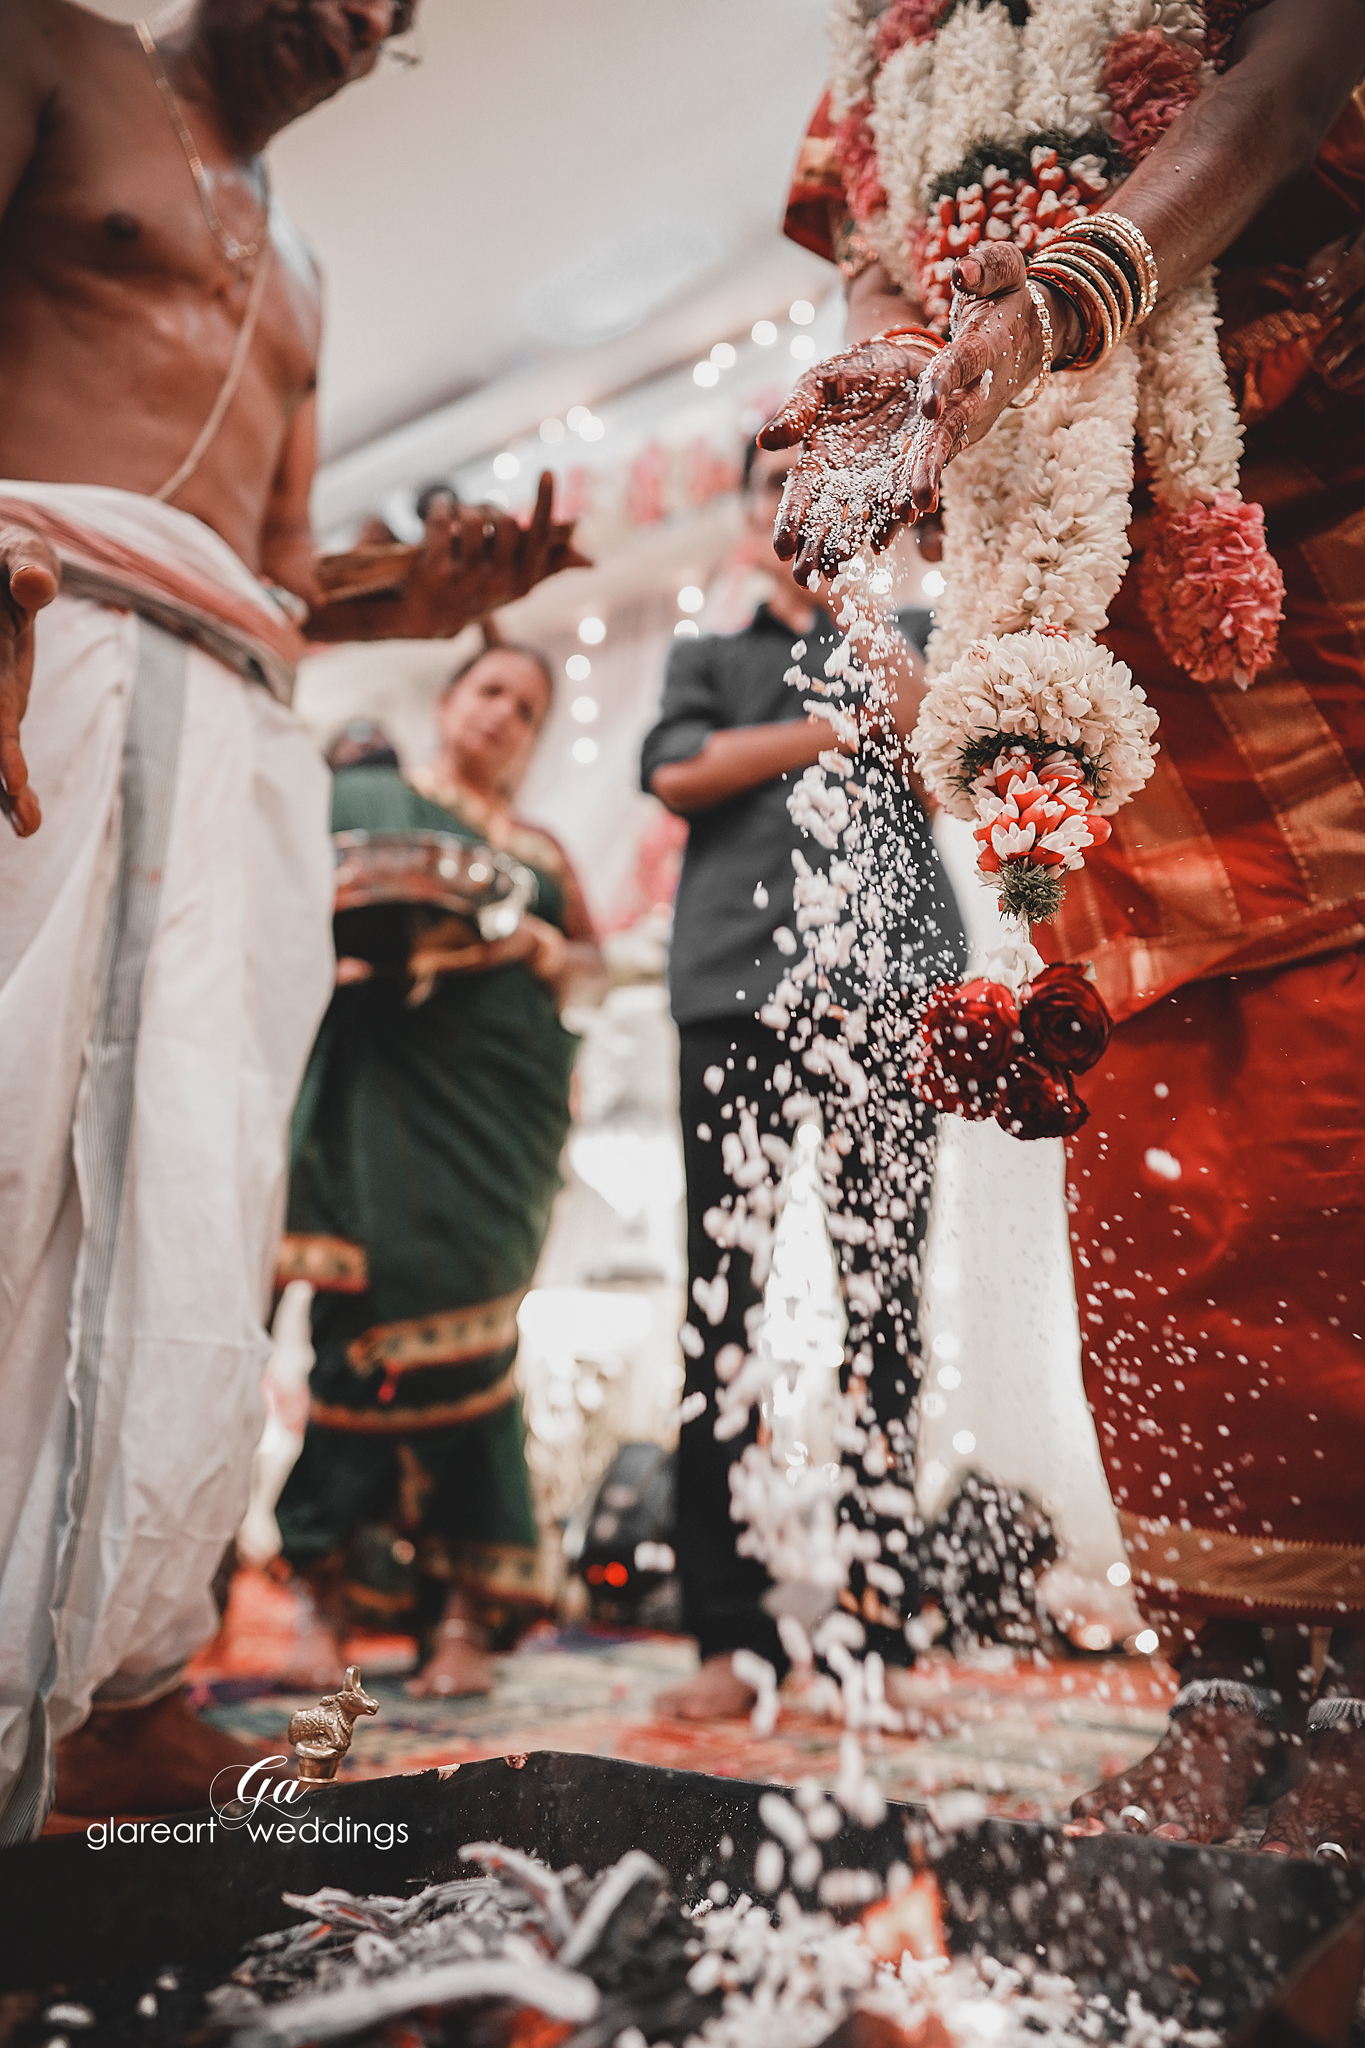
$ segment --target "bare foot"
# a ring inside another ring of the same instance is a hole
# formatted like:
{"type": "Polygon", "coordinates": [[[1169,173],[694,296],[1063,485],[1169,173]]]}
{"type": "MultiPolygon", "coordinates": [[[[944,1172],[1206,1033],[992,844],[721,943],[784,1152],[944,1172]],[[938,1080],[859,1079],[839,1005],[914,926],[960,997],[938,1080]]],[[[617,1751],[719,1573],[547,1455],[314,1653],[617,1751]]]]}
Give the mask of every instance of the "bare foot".
{"type": "Polygon", "coordinates": [[[657,1696],[654,1703],[656,1715],[694,1721],[709,1721],[748,1717],[757,1701],[756,1689],[734,1675],[729,1652],[706,1658],[693,1678],[657,1696]]]}
{"type": "Polygon", "coordinates": [[[1243,1809],[1265,1774],[1280,1738],[1251,1712],[1217,1700],[1206,1700],[1173,1716],[1156,1749],[1129,1771],[1106,1781],[1073,1803],[1073,1819],[1118,1830],[1205,1843],[1224,1840],[1235,1831],[1243,1809]]]}
{"type": "Polygon", "coordinates": [[[475,1620],[467,1595],[457,1587],[449,1593],[431,1653],[405,1689],[412,1697],[454,1697],[485,1694],[493,1691],[495,1668],[493,1660],[482,1646],[483,1635],[475,1620]]]}
{"type": "Polygon", "coordinates": [[[1309,1740],[1308,1762],[1303,1777],[1272,1806],[1259,1848],[1266,1853],[1311,1857],[1325,1843],[1335,1844],[1350,1862],[1365,1860],[1365,1730],[1346,1726],[1318,1731],[1309,1740]]]}
{"type": "Polygon", "coordinates": [[[405,1691],[413,1697],[454,1697],[489,1693],[493,1690],[495,1669],[492,1657],[475,1644],[459,1640],[449,1641],[442,1638],[431,1656],[414,1677],[406,1682],[405,1691]]]}
{"type": "Polygon", "coordinates": [[[208,1807],[214,1777],[222,1771],[242,1770],[265,1756],[288,1754],[283,1731],[275,1745],[244,1743],[231,1737],[194,1715],[183,1689],[179,1689],[145,1707],[94,1710],[85,1724],[56,1745],[56,1808],[71,1815],[158,1814],[208,1807]]]}

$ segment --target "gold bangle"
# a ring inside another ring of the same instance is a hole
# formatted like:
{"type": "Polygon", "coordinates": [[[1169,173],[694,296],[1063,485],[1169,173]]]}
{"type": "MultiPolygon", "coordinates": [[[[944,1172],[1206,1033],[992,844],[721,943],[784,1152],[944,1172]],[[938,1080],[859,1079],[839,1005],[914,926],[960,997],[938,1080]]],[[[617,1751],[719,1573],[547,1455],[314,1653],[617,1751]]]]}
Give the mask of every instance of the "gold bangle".
{"type": "Polygon", "coordinates": [[[1037,279],[1071,310],[1078,323],[1080,338],[1073,354],[1061,362],[1053,362],[1054,373],[1076,367],[1085,358],[1092,334],[1099,332],[1097,301],[1092,293],[1082,288],[1072,273],[1059,265],[1049,268],[1041,258],[1029,264],[1029,274],[1037,279]]]}
{"type": "Polygon", "coordinates": [[[1076,259],[1076,252],[1059,250],[1053,243],[1030,268],[1032,274],[1041,281],[1069,287],[1073,296],[1079,296],[1090,310],[1091,318],[1087,321],[1080,349],[1067,365],[1068,369],[1082,370],[1093,368],[1106,359],[1121,338],[1117,302],[1095,273],[1076,259]]]}
{"type": "Polygon", "coordinates": [[[1112,294],[1122,336],[1133,323],[1140,301],[1128,273],[1112,252],[1098,245],[1080,244],[1068,252],[1069,256],[1089,265],[1093,274],[1097,274],[1112,294]]]}
{"type": "Polygon", "coordinates": [[[1072,277],[1092,297],[1098,312],[1104,345],[1096,352],[1088,351],[1072,366],[1090,368],[1105,360],[1122,339],[1126,330],[1125,301],[1121,300],[1105,264],[1088,260],[1092,253],[1076,244],[1061,250],[1049,249],[1048,254],[1061,270],[1072,277]]]}
{"type": "Polygon", "coordinates": [[[1101,261],[1111,274],[1122,274],[1123,294],[1131,309],[1129,325],[1145,319],[1156,303],[1156,289],[1153,275],[1137,247],[1119,235],[1102,229],[1092,234],[1087,223],[1072,224],[1087,231],[1076,235],[1070,244],[1071,248],[1101,261]]]}
{"type": "Polygon", "coordinates": [[[1108,236],[1127,253],[1139,274],[1141,285],[1141,299],[1137,319],[1145,319],[1155,306],[1159,297],[1159,271],[1154,254],[1141,229],[1126,216],[1110,211],[1099,211],[1071,224],[1067,232],[1077,232],[1090,237],[1108,236]]]}
{"type": "Polygon", "coordinates": [[[1090,369],[1104,362],[1136,323],[1148,317],[1158,300],[1159,282],[1155,259],[1142,231],[1126,217],[1116,213],[1100,212],[1072,221],[1039,249],[1029,271],[1088,308],[1081,345],[1067,368],[1090,369]]]}
{"type": "Polygon", "coordinates": [[[1043,357],[1041,366],[1028,390],[1010,401],[1011,408],[1022,410],[1033,404],[1042,394],[1051,377],[1054,339],[1051,317],[1042,289],[1031,279],[1026,279],[1025,286],[1041,327],[1043,340],[1043,357]]]}
{"type": "Polygon", "coordinates": [[[1136,287],[1131,272],[1114,249],[1097,239],[1078,240],[1068,252],[1088,264],[1105,279],[1114,293],[1120,312],[1122,330],[1125,334],[1138,316],[1142,298],[1140,287],[1136,287]]]}

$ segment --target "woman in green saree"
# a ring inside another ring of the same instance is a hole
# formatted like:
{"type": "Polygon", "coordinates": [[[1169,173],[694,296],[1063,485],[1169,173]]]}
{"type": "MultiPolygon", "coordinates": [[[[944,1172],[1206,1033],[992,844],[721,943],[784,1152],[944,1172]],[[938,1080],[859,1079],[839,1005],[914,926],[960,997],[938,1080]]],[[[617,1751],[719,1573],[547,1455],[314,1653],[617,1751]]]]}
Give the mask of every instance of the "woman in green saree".
{"type": "Polygon", "coordinates": [[[601,972],[591,923],[572,867],[551,837],[515,819],[511,805],[551,702],[548,667],[530,651],[495,643],[454,675],[441,698],[439,761],[406,781],[391,764],[343,767],[334,780],[333,832],[444,833],[509,854],[535,876],[535,899],[511,938],[450,945],[434,931],[409,958],[410,978],[378,975],[362,961],[339,960],[337,988],[310,1061],[295,1118],[288,1234],[282,1248],[278,1282],[303,1277],[315,1287],[310,1413],[303,1449],[277,1506],[284,1554],[311,1596],[290,1674],[301,1685],[339,1681],[349,1547],[360,1528],[382,1522],[415,1559],[427,1654],[410,1690],[450,1694],[489,1689],[492,1669],[483,1642],[511,1634],[545,1606],[514,1370],[518,1306],[534,1275],[558,1181],[576,1042],[558,1016],[569,987],[601,972]]]}

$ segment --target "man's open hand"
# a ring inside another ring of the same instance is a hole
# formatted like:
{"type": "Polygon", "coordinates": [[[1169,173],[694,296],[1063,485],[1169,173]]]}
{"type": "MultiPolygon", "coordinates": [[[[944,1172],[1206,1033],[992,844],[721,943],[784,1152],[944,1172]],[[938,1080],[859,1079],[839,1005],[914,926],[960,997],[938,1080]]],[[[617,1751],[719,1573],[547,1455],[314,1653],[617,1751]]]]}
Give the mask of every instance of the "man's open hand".
{"type": "Polygon", "coordinates": [[[20,743],[20,725],[27,707],[34,665],[36,614],[57,596],[61,581],[58,560],[46,541],[25,528],[0,522],[0,805],[18,836],[29,837],[41,825],[41,806],[28,781],[28,768],[20,743]]]}
{"type": "Polygon", "coordinates": [[[815,571],[832,578],[861,546],[883,547],[907,513],[894,510],[906,496],[911,432],[917,417],[918,378],[933,357],[933,350],[916,342],[873,340],[842,351],[802,375],[791,396],[758,435],[759,446],[772,450],[803,443],[801,455],[789,474],[775,528],[774,545],[782,559],[795,559],[796,574],[804,581],[815,571]],[[840,489],[840,479],[855,480],[854,489],[840,489]]]}
{"type": "Polygon", "coordinates": [[[523,596],[539,582],[563,569],[592,565],[572,544],[572,525],[552,521],[553,477],[547,472],[541,475],[535,508],[527,527],[493,505],[459,506],[452,498],[437,496],[428,511],[424,545],[407,578],[394,621],[394,637],[445,638],[523,596]]]}

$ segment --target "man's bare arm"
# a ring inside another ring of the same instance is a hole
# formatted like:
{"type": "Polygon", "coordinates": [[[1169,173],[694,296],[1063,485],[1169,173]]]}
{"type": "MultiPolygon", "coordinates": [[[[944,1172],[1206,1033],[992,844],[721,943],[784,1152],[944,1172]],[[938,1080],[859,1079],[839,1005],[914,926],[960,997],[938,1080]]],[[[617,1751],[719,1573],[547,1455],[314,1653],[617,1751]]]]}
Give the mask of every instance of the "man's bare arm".
{"type": "Polygon", "coordinates": [[[813,765],[822,751],[838,749],[840,743],[834,729],[825,719],[808,718],[712,732],[697,754],[685,760],[661,765],[650,777],[650,789],[671,812],[686,817],[706,810],[788,773],[813,765]]]}
{"type": "Polygon", "coordinates": [[[572,544],[573,523],[555,523],[552,512],[553,478],[546,472],[540,480],[536,504],[525,527],[513,515],[490,505],[457,505],[453,499],[437,497],[427,513],[425,540],[407,572],[401,592],[385,596],[339,600],[317,605],[308,624],[309,637],[321,641],[445,638],[516,600],[545,578],[570,568],[592,565],[572,544]]]}
{"type": "MultiPolygon", "coordinates": [[[[0,807],[19,837],[31,836],[42,820],[38,799],[28,780],[28,768],[20,742],[20,727],[27,705],[33,670],[36,614],[56,597],[60,583],[60,568],[48,544],[22,525],[0,524],[0,807]]],[[[38,147],[43,110],[53,91],[50,54],[51,10],[46,0],[0,0],[0,217],[7,211],[38,147]]]]}
{"type": "MultiPolygon", "coordinates": [[[[1229,247],[1272,198],[1306,171],[1365,68],[1365,7],[1360,0],[1269,0],[1241,27],[1234,48],[1234,64],[1187,108],[1108,203],[1142,228],[1157,257],[1163,297],[1188,282],[1229,247]]],[[[905,351],[904,380],[925,367],[917,402],[927,424],[896,476],[894,498],[877,509],[873,527],[880,546],[900,521],[934,508],[943,469],[955,450],[982,437],[1012,398],[1031,384],[1041,364],[1041,327],[1023,288],[1026,259],[1013,244],[991,242],[962,256],[954,281],[963,292],[992,302],[931,362],[923,366],[912,348],[905,351]]],[[[864,350],[856,344],[890,325],[915,323],[914,303],[891,292],[888,275],[875,265],[855,281],[850,296],[850,350],[802,379],[793,398],[760,437],[765,447],[807,443],[788,493],[803,515],[778,531],[781,552],[833,569],[843,557],[808,512],[817,501],[824,440],[840,428],[868,447],[906,430],[909,414],[884,400],[886,343],[864,350]]],[[[1349,246],[1321,252],[1317,265],[1338,305],[1365,280],[1365,264],[1349,246]]],[[[1339,343],[1323,359],[1339,382],[1365,369],[1365,317],[1351,313],[1339,343]]],[[[1052,294],[1053,359],[1064,358],[1076,345],[1075,316],[1068,304],[1052,294]]]]}
{"type": "Polygon", "coordinates": [[[319,597],[314,572],[316,549],[310,522],[309,501],[316,468],[317,404],[315,392],[302,405],[289,426],[262,525],[261,568],[263,579],[289,591],[312,607],[319,597]]]}
{"type": "MultiPolygon", "coordinates": [[[[1232,66],[1190,105],[1106,204],[1136,221],[1158,255],[1163,296],[1188,282],[1231,245],[1276,193],[1306,171],[1365,68],[1365,9],[1359,0],[1271,0],[1251,15],[1237,35],[1232,66]]],[[[923,316],[879,263],[856,277],[848,291],[847,340],[862,341],[892,325],[914,323],[923,316]]]]}
{"type": "MultiPolygon", "coordinates": [[[[1142,229],[1156,256],[1163,298],[1190,281],[1226,250],[1275,196],[1309,170],[1318,149],[1365,70],[1365,8],[1359,0],[1270,0],[1243,25],[1235,42],[1233,66],[1187,107],[1108,203],[1142,229]]],[[[921,408],[934,427],[925,435],[915,467],[913,503],[926,510],[936,502],[939,478],[954,446],[979,437],[1039,368],[1037,325],[1023,290],[1024,257],[1011,243],[973,249],[957,266],[962,289],[996,302],[932,362],[921,385],[921,408]],[[978,382],[988,367],[993,373],[988,396],[981,395],[978,382]]],[[[1076,347],[1075,313],[1053,294],[1055,347],[1058,355],[1076,347]]]]}
{"type": "Polygon", "coordinates": [[[20,725],[27,707],[35,654],[35,621],[37,613],[53,601],[60,587],[60,565],[46,541],[25,529],[0,523],[0,806],[18,836],[29,837],[42,822],[38,799],[28,781],[28,768],[20,743],[20,725]]]}
{"type": "Polygon", "coordinates": [[[47,0],[0,0],[0,218],[5,214],[38,147],[43,115],[55,92],[55,68],[52,55],[53,11],[47,0]]]}
{"type": "Polygon", "coordinates": [[[1235,40],[1232,67],[1192,102],[1108,203],[1142,228],[1158,257],[1163,297],[1191,280],[1226,250],[1283,188],[1305,174],[1365,70],[1365,9],[1360,0],[1271,0],[1248,18],[1235,40]]]}

